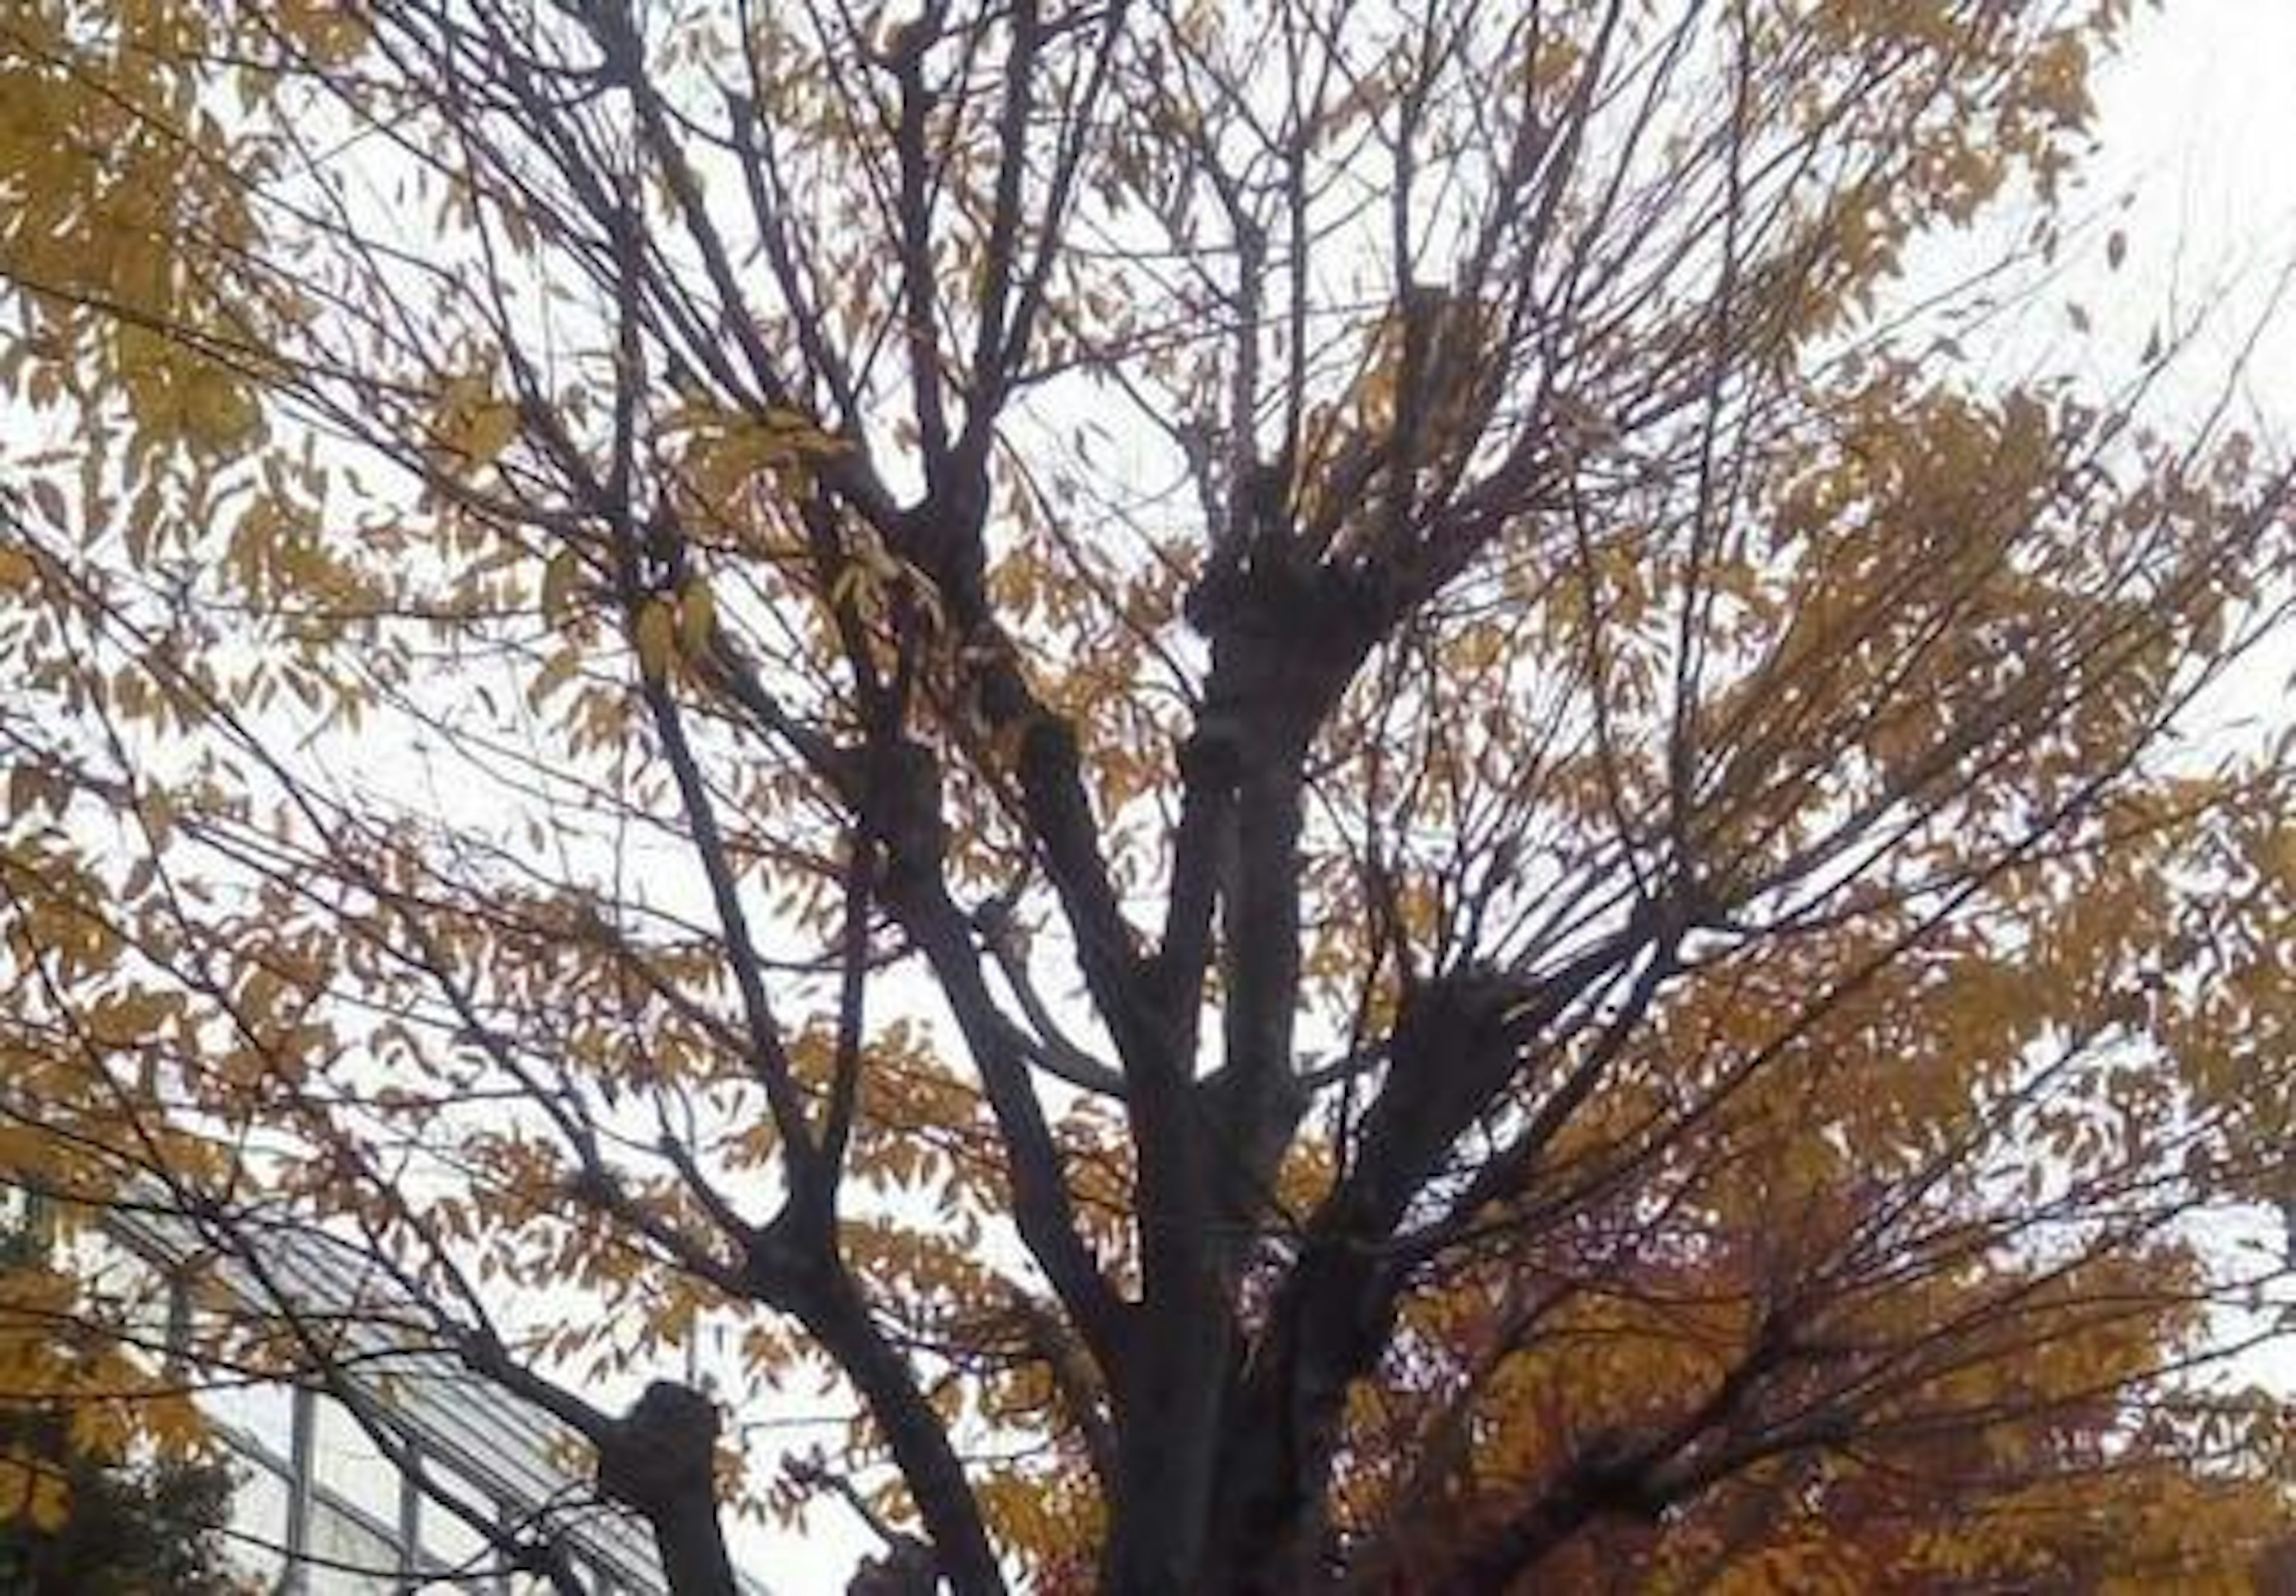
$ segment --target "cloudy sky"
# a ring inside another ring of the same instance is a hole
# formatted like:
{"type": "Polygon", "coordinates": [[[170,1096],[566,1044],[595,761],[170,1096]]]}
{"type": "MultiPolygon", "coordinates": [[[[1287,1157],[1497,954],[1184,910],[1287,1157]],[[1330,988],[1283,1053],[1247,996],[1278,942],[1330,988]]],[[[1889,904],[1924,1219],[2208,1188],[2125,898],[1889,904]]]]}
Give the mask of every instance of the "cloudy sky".
{"type": "MultiPolygon", "coordinates": [[[[2296,0],[2170,0],[2164,7],[2144,1],[2124,52],[2100,74],[2099,152],[2089,182],[2090,197],[2105,204],[2133,192],[2128,220],[2131,295],[2099,308],[2099,320],[2146,320],[2172,304],[2181,313],[2222,305],[2216,337],[2228,342],[2244,337],[2296,254],[2296,0]]],[[[2257,422],[2284,443],[2296,438],[2296,316],[2285,315],[2259,347],[2248,385],[2257,422]]]]}

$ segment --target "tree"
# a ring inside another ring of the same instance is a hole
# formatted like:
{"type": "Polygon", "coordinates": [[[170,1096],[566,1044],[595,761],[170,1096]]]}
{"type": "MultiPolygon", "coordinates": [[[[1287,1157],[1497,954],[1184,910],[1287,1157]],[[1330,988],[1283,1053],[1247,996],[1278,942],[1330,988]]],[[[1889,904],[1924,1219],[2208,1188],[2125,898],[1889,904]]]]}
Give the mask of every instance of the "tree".
{"type": "MultiPolygon", "coordinates": [[[[2109,383],[1991,381],[1966,353],[2019,266],[2080,246],[2067,178],[2126,0],[1001,4],[35,4],[0,23],[0,254],[20,432],[1,559],[11,1178],[88,1214],[119,1199],[172,1208],[255,1281],[282,1225],[353,1240],[373,1260],[373,1317],[562,1417],[591,1442],[601,1494],[649,1521],[681,1592],[730,1588],[718,1493],[791,1515],[841,1497],[886,1535],[869,1587],[1089,1584],[1121,1592],[1594,1584],[1931,1588],[1989,1578],[2236,1580],[2282,1526],[2283,1412],[2226,1362],[2271,1334],[2280,1259],[2234,1234],[2286,1191],[2293,830],[2284,739],[2197,737],[2287,618],[2289,466],[2215,406],[2177,424],[2192,327],[2171,323],[2109,383]],[[2033,219],[2005,273],[1917,303],[1899,277],[1914,243],[2005,205],[2033,219]],[[788,1453],[737,1421],[800,1374],[851,1404],[788,1453]],[[718,1406],[662,1374],[697,1337],[721,1349],[718,1406]]],[[[332,1320],[280,1312],[196,1329],[191,1357],[343,1386],[332,1320]]],[[[498,1533],[521,1567],[575,1588],[534,1526],[498,1533]]]]}
{"type": "Polygon", "coordinates": [[[45,1528],[22,1516],[0,1527],[0,1576],[9,1591],[30,1596],[240,1596],[250,1587],[229,1574],[223,1537],[229,1522],[231,1477],[221,1465],[203,1462],[104,1463],[80,1453],[59,1462],[70,1505],[60,1524],[45,1528]]]}
{"type": "Polygon", "coordinates": [[[233,1483],[227,1465],[190,1455],[198,1433],[182,1391],[156,1385],[122,1350],[119,1333],[93,1333],[90,1282],[74,1279],[54,1253],[45,1216],[36,1204],[0,1231],[0,1354],[9,1374],[0,1403],[0,1488],[9,1505],[0,1518],[0,1587],[14,1596],[234,1596],[246,1588],[229,1575],[224,1551],[233,1483]],[[145,1456],[129,1456],[138,1438],[168,1443],[145,1456]]]}

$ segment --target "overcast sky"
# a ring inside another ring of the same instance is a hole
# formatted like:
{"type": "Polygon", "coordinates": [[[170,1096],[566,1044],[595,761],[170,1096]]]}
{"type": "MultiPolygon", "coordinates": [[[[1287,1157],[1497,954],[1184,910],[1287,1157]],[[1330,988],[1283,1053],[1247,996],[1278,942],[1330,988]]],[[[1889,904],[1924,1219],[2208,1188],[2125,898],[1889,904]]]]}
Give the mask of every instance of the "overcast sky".
{"type": "Polygon", "coordinates": [[[2100,129],[2118,173],[2144,178],[2154,201],[2176,201],[2194,231],[2231,241],[2262,240],[2271,231],[2284,242],[2296,211],[2296,0],[2177,0],[2163,10],[2144,7],[2123,54],[2103,73],[2100,129]]]}
{"type": "MultiPolygon", "coordinates": [[[[2092,168],[2088,193],[2100,201],[2133,190],[2136,201],[2128,214],[2130,297],[2099,307],[2099,317],[2150,319],[2167,293],[2186,312],[2224,292],[2231,299],[2218,333],[2228,340],[2251,327],[2278,276],[2296,257],[2296,0],[2174,0],[2157,10],[2144,0],[2123,53],[2100,74],[2097,131],[2103,145],[2092,168]]],[[[2259,420],[2281,442],[2296,438],[2296,316],[2284,316],[2259,347],[2250,381],[2259,420]]]]}

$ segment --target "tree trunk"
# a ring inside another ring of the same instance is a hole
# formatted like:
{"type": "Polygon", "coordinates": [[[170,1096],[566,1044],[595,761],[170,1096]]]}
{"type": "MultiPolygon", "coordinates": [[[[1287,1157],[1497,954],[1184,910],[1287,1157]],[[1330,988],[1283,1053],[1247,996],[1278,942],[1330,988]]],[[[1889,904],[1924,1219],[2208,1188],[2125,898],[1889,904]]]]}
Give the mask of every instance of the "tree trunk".
{"type": "Polygon", "coordinates": [[[596,1474],[603,1494],[637,1510],[651,1525],[672,1596],[735,1596],[736,1590],[714,1495],[715,1451],[720,1423],[717,1405],[702,1394],[671,1381],[656,1381],[599,1445],[596,1474]]]}

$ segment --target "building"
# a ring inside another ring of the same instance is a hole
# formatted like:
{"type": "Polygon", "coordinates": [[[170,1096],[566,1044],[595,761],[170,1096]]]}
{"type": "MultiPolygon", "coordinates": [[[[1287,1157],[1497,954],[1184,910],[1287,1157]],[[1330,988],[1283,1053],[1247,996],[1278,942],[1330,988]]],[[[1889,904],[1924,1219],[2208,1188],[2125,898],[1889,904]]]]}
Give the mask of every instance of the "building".
{"type": "Polygon", "coordinates": [[[281,1383],[202,1381],[201,1404],[240,1477],[232,1528],[235,1558],[281,1596],[370,1596],[420,1589],[484,1592],[497,1596],[550,1588],[531,1576],[507,1576],[479,1529],[416,1486],[416,1471],[507,1526],[555,1541],[592,1596],[654,1596],[668,1590],[649,1529],[633,1515],[601,1500],[586,1477],[579,1439],[559,1419],[472,1375],[445,1353],[408,1350],[376,1321],[373,1270],[350,1248],[307,1231],[283,1231],[263,1247],[260,1284],[243,1264],[212,1258],[183,1219],[123,1207],[106,1214],[104,1232],[166,1283],[170,1345],[184,1346],[195,1309],[184,1281],[196,1270],[250,1312],[270,1314],[283,1305],[334,1336],[334,1392],[281,1383]],[[382,1435],[380,1441],[354,1414],[354,1404],[382,1435]]]}

